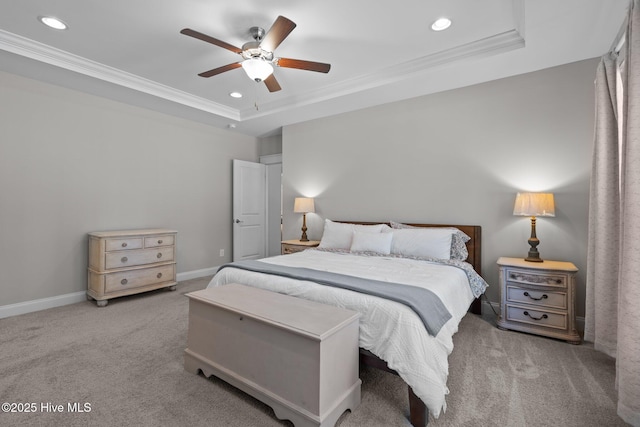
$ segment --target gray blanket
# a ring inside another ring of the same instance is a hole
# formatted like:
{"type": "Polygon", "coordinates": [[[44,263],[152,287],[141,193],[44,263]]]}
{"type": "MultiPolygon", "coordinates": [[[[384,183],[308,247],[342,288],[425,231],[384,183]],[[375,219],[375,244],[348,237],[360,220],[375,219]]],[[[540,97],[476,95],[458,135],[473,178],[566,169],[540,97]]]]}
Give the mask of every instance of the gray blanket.
{"type": "Polygon", "coordinates": [[[430,335],[436,336],[443,325],[452,317],[438,296],[430,290],[409,285],[372,280],[358,277],[305,268],[282,266],[254,260],[245,260],[222,265],[218,271],[230,267],[301,280],[310,281],[320,284],[346,289],[383,298],[401,303],[411,308],[421,319],[430,335]]]}

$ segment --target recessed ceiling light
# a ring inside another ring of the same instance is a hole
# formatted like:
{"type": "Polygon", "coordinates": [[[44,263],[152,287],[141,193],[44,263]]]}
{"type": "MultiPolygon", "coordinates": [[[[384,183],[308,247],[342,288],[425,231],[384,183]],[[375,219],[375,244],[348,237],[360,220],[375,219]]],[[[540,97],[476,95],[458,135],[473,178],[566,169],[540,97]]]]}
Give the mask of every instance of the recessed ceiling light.
{"type": "Polygon", "coordinates": [[[237,92],[232,92],[228,94],[230,95],[228,96],[231,96],[233,98],[242,98],[243,95],[241,93],[237,92]]]}
{"type": "Polygon", "coordinates": [[[441,31],[446,29],[449,28],[452,23],[451,19],[445,18],[439,18],[431,26],[432,30],[437,31],[441,31]]]}
{"type": "Polygon", "coordinates": [[[67,24],[57,18],[49,16],[41,16],[37,18],[45,25],[51,28],[59,30],[64,30],[68,28],[67,24]]]}
{"type": "Polygon", "coordinates": [[[230,129],[234,129],[236,128],[236,124],[232,123],[229,123],[228,126],[230,129]]]}

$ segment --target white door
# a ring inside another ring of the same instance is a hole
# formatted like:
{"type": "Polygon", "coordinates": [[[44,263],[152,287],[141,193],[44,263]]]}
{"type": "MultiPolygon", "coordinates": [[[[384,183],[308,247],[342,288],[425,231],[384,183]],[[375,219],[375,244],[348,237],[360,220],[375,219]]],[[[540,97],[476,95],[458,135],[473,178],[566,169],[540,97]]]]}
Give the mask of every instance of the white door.
{"type": "Polygon", "coordinates": [[[233,160],[233,261],[264,258],[266,251],[266,170],[264,164],[250,162],[238,160],[233,160]]]}

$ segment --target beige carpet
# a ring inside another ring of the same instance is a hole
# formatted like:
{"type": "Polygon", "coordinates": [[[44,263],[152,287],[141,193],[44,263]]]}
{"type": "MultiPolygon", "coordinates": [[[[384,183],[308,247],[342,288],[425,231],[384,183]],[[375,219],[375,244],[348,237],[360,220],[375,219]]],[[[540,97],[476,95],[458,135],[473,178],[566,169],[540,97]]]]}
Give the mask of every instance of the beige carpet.
{"type": "MultiPolygon", "coordinates": [[[[176,292],[160,291],[112,300],[106,308],[97,308],[94,303],[86,302],[0,320],[0,402],[35,404],[36,413],[0,413],[0,426],[291,426],[290,422],[277,420],[268,407],[217,379],[192,375],[184,371],[182,354],[186,345],[188,301],[184,293],[204,288],[209,278],[181,282],[176,292]],[[85,408],[91,411],[69,413],[69,404],[85,408]],[[53,412],[57,405],[63,405],[63,412],[53,412]]],[[[450,358],[448,409],[438,420],[430,419],[429,426],[625,426],[615,412],[616,393],[614,389],[615,361],[586,344],[575,346],[551,339],[496,329],[493,312],[480,317],[469,314],[464,318],[454,339],[455,348],[450,358]]],[[[405,384],[395,376],[375,370],[362,369],[362,403],[354,413],[345,413],[338,422],[339,427],[362,426],[407,426],[408,403],[405,384]]]]}

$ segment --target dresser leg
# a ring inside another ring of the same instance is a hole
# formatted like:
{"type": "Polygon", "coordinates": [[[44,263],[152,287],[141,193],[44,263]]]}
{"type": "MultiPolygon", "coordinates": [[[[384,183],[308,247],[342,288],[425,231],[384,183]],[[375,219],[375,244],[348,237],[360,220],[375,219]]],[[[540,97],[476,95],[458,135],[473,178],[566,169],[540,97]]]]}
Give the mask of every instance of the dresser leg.
{"type": "Polygon", "coordinates": [[[96,303],[98,307],[103,307],[107,306],[108,302],[108,300],[96,300],[96,303]]]}
{"type": "Polygon", "coordinates": [[[177,285],[171,285],[173,286],[169,286],[168,289],[170,291],[175,291],[177,287],[175,286],[177,285]]]}

